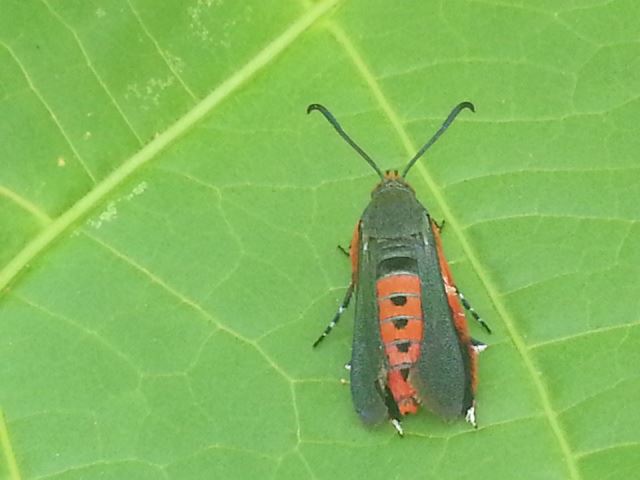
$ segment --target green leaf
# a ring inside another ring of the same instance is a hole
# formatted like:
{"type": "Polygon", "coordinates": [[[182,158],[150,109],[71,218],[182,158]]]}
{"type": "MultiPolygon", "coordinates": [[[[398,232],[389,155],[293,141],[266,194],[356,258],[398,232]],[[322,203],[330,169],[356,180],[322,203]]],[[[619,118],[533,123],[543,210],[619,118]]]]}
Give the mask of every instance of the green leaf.
{"type": "Polygon", "coordinates": [[[296,478],[461,478],[592,479],[633,477],[640,452],[640,374],[640,202],[639,134],[640,46],[636,22],[640,9],[634,1],[450,2],[292,1],[22,1],[0,0],[0,352],[0,478],[107,479],[296,478]],[[464,112],[408,177],[435,219],[446,219],[443,242],[459,286],[493,327],[492,337],[471,324],[472,334],[491,345],[480,359],[477,432],[461,422],[447,423],[427,412],[405,419],[406,439],[398,439],[389,425],[366,429],[353,410],[343,368],[350,355],[351,314],[315,352],[310,346],[335,311],[349,279],[349,264],[335,248],[346,244],[377,178],[319,115],[305,115],[308,103],[323,102],[383,168],[400,168],[446,117],[453,104],[473,100],[478,113],[464,112]]]}

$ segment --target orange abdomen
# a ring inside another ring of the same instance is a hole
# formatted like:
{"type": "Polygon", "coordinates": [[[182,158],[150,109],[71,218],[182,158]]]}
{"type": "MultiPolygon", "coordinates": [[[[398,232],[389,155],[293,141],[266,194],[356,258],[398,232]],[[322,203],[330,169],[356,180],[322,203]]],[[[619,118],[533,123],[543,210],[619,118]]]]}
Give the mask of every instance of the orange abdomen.
{"type": "Polygon", "coordinates": [[[423,337],[424,325],[422,314],[422,307],[420,279],[417,275],[410,273],[392,273],[377,280],[376,287],[381,338],[388,361],[389,370],[387,374],[387,383],[401,414],[413,413],[417,412],[417,403],[416,392],[408,379],[408,372],[418,360],[420,353],[420,345],[423,337]]]}

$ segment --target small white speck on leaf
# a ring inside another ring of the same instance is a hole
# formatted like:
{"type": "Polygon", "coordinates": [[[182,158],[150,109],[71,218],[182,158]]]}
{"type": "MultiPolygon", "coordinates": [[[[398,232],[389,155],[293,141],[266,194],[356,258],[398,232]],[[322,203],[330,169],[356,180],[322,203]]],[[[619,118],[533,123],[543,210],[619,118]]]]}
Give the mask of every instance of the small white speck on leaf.
{"type": "Polygon", "coordinates": [[[160,97],[164,90],[172,86],[176,80],[173,75],[169,75],[164,78],[152,78],[146,81],[144,85],[138,83],[134,83],[127,86],[127,93],[125,94],[125,98],[135,98],[141,100],[143,103],[142,108],[146,110],[160,105],[160,97]]]}
{"type": "Polygon", "coordinates": [[[131,200],[135,197],[144,193],[148,187],[148,183],[146,181],[142,181],[134,187],[132,191],[128,194],[125,197],[126,200],[131,200]]]}
{"type": "Polygon", "coordinates": [[[98,229],[104,224],[102,223],[110,222],[116,218],[117,214],[116,201],[108,202],[106,209],[100,213],[97,219],[89,219],[88,222],[93,228],[98,229]]]}
{"type": "Polygon", "coordinates": [[[130,201],[136,197],[141,195],[148,189],[148,184],[146,181],[142,181],[135,186],[128,194],[124,195],[113,201],[109,202],[104,210],[95,218],[91,218],[87,220],[87,224],[96,229],[101,228],[103,224],[113,221],[117,218],[118,211],[117,208],[117,204],[123,201],[130,201]]]}

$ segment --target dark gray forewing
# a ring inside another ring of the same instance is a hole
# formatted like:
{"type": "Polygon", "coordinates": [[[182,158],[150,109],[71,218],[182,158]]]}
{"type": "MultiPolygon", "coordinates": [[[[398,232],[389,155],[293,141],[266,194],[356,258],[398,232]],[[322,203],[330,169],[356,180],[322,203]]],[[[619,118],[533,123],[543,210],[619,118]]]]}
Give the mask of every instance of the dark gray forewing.
{"type": "Polygon", "coordinates": [[[377,249],[376,242],[372,239],[368,246],[366,237],[360,239],[359,269],[355,303],[355,315],[351,367],[351,390],[353,403],[356,411],[366,424],[373,424],[378,423],[388,418],[387,408],[379,392],[378,380],[384,365],[384,357],[378,324],[378,311],[375,287],[375,268],[377,261],[377,249]],[[363,251],[367,244],[367,252],[363,251]]]}
{"type": "Polygon", "coordinates": [[[416,245],[419,272],[422,286],[422,304],[425,324],[420,356],[411,379],[417,390],[424,405],[435,413],[445,417],[459,416],[463,410],[466,392],[469,381],[464,361],[464,356],[454,324],[441,276],[433,233],[427,216],[422,235],[428,244],[427,248],[424,243],[416,245]]]}

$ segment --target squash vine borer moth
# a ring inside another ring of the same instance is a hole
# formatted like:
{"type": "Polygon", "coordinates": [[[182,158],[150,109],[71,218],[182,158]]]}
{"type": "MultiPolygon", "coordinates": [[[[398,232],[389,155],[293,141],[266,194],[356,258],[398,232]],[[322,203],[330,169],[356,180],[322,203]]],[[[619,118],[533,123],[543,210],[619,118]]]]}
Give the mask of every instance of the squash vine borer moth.
{"type": "Polygon", "coordinates": [[[352,265],[352,279],[341,305],[330,323],[313,345],[318,345],[336,325],[355,291],[355,321],[351,360],[349,365],[352,399],[356,411],[365,424],[376,424],[388,418],[402,436],[401,416],[416,412],[420,404],[446,419],[462,416],[476,428],[475,395],[477,380],[477,356],[487,345],[470,337],[463,307],[491,334],[490,329],[471,306],[456,286],[442,249],[439,226],[416,198],[413,188],[405,181],[406,174],[444,132],[463,109],[476,110],[471,102],[462,102],[453,109],[441,127],[408,162],[401,174],[396,170],[387,170],[384,174],[372,158],[349,137],[332,114],[323,105],[313,104],[307,108],[307,113],[318,110],[339,134],[378,174],[380,182],[373,190],[370,202],[356,225],[349,251],[352,265]]]}

